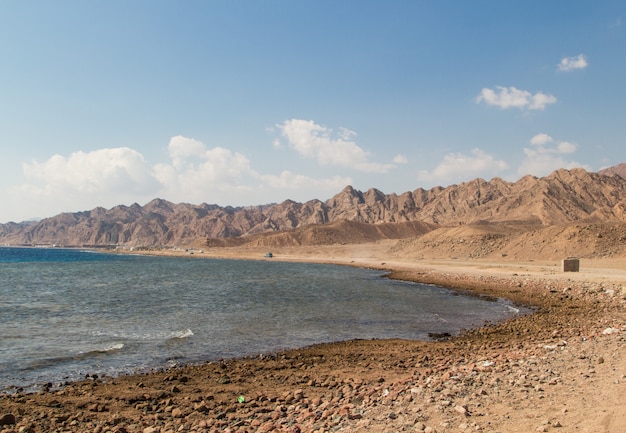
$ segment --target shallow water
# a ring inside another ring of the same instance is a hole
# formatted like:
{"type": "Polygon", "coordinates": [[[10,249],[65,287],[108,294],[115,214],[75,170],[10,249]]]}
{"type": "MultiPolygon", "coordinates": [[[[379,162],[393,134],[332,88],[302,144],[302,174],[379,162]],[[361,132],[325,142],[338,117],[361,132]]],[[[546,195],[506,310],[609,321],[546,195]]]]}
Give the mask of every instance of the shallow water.
{"type": "Polygon", "coordinates": [[[52,249],[0,248],[0,391],[17,388],[34,389],[42,383],[58,384],[83,378],[86,374],[115,375],[197,362],[264,353],[318,343],[352,339],[392,338],[427,339],[429,333],[455,333],[462,329],[505,319],[519,312],[507,300],[487,301],[478,297],[462,296],[448,290],[432,286],[388,280],[378,271],[330,265],[289,263],[267,260],[254,261],[115,255],[76,250],[52,249]]]}

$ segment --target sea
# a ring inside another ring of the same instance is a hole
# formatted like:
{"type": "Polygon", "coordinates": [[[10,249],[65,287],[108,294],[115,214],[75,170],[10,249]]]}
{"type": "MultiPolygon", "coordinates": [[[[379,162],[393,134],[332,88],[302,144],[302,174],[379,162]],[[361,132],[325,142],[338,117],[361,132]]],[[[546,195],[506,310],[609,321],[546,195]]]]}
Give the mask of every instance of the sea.
{"type": "Polygon", "coordinates": [[[392,338],[429,340],[431,334],[458,333],[461,329],[481,326],[486,322],[496,322],[527,312],[504,299],[488,300],[439,287],[387,279],[382,271],[334,265],[280,262],[272,259],[234,260],[191,257],[163,257],[107,253],[76,249],[0,247],[0,393],[36,391],[43,386],[56,387],[94,375],[113,377],[223,359],[264,354],[321,343],[355,339],[387,339],[392,338]]]}

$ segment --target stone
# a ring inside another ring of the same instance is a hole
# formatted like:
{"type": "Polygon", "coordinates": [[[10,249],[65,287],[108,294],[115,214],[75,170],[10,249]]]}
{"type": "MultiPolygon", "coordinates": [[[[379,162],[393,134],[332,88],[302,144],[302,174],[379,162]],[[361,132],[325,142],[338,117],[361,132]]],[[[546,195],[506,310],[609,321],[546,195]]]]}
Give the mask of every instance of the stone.
{"type": "Polygon", "coordinates": [[[295,401],[301,401],[304,397],[304,392],[302,389],[298,389],[293,392],[293,397],[295,401]]]}
{"type": "Polygon", "coordinates": [[[454,407],[455,411],[464,416],[469,416],[469,413],[467,407],[464,405],[457,405],[454,407]]]}
{"type": "Polygon", "coordinates": [[[0,426],[11,425],[15,424],[16,423],[16,419],[15,415],[11,414],[4,414],[0,419],[0,426]]]}

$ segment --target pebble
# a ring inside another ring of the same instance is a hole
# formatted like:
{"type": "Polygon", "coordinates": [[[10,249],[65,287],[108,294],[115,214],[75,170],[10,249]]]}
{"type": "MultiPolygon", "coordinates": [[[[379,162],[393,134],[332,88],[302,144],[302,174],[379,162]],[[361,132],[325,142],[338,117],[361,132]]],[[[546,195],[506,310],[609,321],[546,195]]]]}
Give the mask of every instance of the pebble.
{"type": "Polygon", "coordinates": [[[15,424],[16,423],[16,419],[15,415],[11,414],[4,414],[0,419],[0,426],[11,425],[15,424]]]}
{"type": "Polygon", "coordinates": [[[467,416],[469,415],[469,413],[466,405],[458,405],[454,407],[455,411],[462,415],[467,416]]]}

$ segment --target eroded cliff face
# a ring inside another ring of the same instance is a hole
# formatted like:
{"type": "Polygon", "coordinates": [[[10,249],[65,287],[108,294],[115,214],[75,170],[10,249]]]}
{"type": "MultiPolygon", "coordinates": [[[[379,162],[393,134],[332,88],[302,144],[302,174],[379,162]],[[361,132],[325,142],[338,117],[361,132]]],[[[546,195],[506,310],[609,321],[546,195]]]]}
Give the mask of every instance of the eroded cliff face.
{"type": "Polygon", "coordinates": [[[205,204],[175,204],[158,198],[144,205],[118,206],[111,209],[96,208],[90,211],[62,214],[34,223],[0,225],[0,244],[27,245],[103,246],[108,245],[143,246],[180,246],[198,244],[199,240],[247,237],[260,234],[293,231],[282,236],[282,242],[294,244],[313,242],[313,238],[327,238],[329,242],[364,242],[379,239],[394,239],[419,235],[441,226],[488,223],[551,225],[578,222],[626,222],[626,179],[612,172],[608,175],[577,169],[568,170],[560,169],[543,178],[526,176],[515,182],[507,182],[497,177],[489,181],[478,179],[444,188],[419,189],[401,194],[386,194],[374,188],[362,193],[349,186],[327,201],[312,200],[302,204],[289,200],[276,204],[236,208],[205,204]],[[319,232],[292,232],[305,227],[325,227],[325,233],[319,232]],[[344,221],[379,226],[374,228],[363,226],[341,226],[336,224],[344,221]],[[350,229],[352,236],[339,235],[337,231],[350,229]]]}

